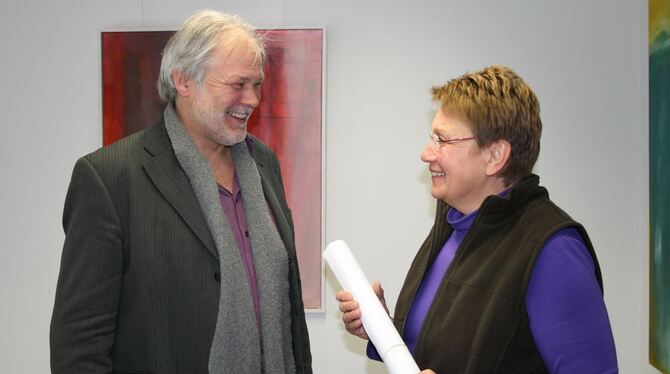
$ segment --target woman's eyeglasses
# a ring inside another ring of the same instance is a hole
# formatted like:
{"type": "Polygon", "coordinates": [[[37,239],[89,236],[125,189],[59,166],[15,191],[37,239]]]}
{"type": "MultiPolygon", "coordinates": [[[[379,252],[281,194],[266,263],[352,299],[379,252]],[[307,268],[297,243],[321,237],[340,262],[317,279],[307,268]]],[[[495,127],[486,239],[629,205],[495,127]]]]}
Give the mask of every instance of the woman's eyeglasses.
{"type": "Polygon", "coordinates": [[[453,144],[464,141],[472,140],[476,140],[476,137],[465,137],[448,139],[444,139],[440,136],[431,131],[430,135],[431,143],[435,150],[440,150],[445,145],[449,144],[453,144]]]}

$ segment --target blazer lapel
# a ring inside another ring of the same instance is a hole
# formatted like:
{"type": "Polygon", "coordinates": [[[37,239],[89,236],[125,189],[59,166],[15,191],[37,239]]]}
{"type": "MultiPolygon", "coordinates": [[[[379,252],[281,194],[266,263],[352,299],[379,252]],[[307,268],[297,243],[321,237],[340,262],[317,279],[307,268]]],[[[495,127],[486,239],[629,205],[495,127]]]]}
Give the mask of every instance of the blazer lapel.
{"type": "MultiPolygon", "coordinates": [[[[172,149],[162,119],[160,123],[147,130],[145,140],[145,148],[150,156],[144,163],[144,169],[156,187],[168,202],[178,213],[215,258],[219,258],[215,243],[207,225],[197,200],[193,192],[188,178],[182,169],[172,149]]],[[[266,160],[260,152],[253,152],[252,156],[255,160],[258,168],[265,197],[276,221],[280,235],[290,255],[295,257],[295,246],[290,223],[287,214],[284,210],[277,195],[278,186],[273,185],[271,176],[265,166],[266,160]]]]}
{"type": "Polygon", "coordinates": [[[218,259],[218,253],[215,243],[207,225],[197,200],[193,192],[188,178],[182,169],[173,151],[162,120],[160,123],[147,131],[145,141],[145,148],[151,156],[145,161],[144,166],[145,171],[156,187],[168,202],[179,214],[190,228],[204,244],[214,257],[218,259]]]}

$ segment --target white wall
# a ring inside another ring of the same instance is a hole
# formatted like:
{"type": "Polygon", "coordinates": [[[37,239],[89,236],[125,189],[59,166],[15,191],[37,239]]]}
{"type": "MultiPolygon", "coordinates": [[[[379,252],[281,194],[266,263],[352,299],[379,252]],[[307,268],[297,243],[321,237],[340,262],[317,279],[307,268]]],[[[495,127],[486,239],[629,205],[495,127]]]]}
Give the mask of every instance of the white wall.
{"type": "MultiPolygon", "coordinates": [[[[542,103],[544,128],[541,157],[536,169],[554,200],[588,228],[603,268],[605,294],[616,341],[621,373],[657,373],[647,362],[648,318],[648,268],[647,13],[645,1],[447,1],[443,0],[403,2],[339,0],[282,0],[210,1],[140,0],[92,1],[3,0],[0,4],[0,105],[4,135],[0,139],[1,208],[0,221],[0,373],[48,373],[48,331],[63,237],[60,225],[64,196],[75,159],[101,145],[99,30],[113,28],[161,28],[178,26],[194,9],[213,8],[241,14],[259,26],[323,26],[327,27],[326,156],[326,240],[347,239],[368,275],[382,280],[392,308],[410,261],[433,220],[426,169],[417,157],[426,140],[433,109],[428,88],[461,74],[496,62],[511,66],[534,87],[542,103]]],[[[337,283],[328,275],[326,289],[326,313],[308,316],[315,373],[384,373],[382,365],[365,360],[363,343],[344,334],[334,298],[337,283]]]]}

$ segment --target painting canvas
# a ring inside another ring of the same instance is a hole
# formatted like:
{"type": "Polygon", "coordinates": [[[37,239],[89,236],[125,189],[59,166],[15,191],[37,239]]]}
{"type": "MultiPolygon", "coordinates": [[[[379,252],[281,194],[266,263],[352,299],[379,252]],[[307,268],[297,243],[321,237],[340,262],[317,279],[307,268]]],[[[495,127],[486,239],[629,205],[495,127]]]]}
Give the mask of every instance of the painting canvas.
{"type": "MultiPolygon", "coordinates": [[[[281,165],[288,203],[292,211],[296,234],[296,244],[301,274],[305,308],[309,311],[323,311],[323,272],[321,256],[323,245],[322,222],[323,128],[323,29],[274,29],[257,31],[266,39],[269,55],[261,94],[262,99],[249,121],[248,129],[276,152],[281,165]]],[[[103,145],[110,144],[123,137],[153,125],[160,118],[164,106],[159,99],[156,86],[162,49],[174,31],[108,31],[101,34],[103,109],[103,145]]]]}
{"type": "Polygon", "coordinates": [[[651,364],[665,373],[670,373],[670,18],[670,0],[649,0],[649,98],[650,200],[650,296],[649,357],[651,364]]]}

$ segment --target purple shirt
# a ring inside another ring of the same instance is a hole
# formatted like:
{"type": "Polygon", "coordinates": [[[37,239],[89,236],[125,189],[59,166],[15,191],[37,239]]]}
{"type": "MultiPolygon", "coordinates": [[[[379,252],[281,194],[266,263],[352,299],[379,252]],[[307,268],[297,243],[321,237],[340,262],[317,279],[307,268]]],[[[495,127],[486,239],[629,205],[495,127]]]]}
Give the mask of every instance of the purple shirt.
{"type": "MultiPolygon", "coordinates": [[[[544,363],[550,373],[618,373],[614,342],[605,305],[594,271],[594,263],[578,231],[572,227],[558,231],[550,237],[541,250],[530,280],[526,296],[526,304],[531,332],[544,363]]],[[[447,213],[447,220],[454,230],[425,275],[409,311],[403,336],[410,350],[413,354],[417,338],[429,307],[458,247],[474,221],[477,211],[465,216],[452,208],[447,213]]],[[[368,344],[368,357],[375,359],[380,359],[373,345],[368,344]]]]}
{"type": "Polygon", "coordinates": [[[259,294],[253,257],[247,224],[246,216],[238,179],[236,173],[233,182],[233,189],[232,193],[223,187],[218,185],[219,194],[221,205],[235,239],[246,274],[250,289],[256,317],[256,321],[260,336],[262,337],[259,294]]]}
{"type": "Polygon", "coordinates": [[[463,216],[454,209],[450,209],[447,214],[447,220],[454,230],[429,268],[425,275],[409,310],[405,326],[403,337],[410,351],[414,354],[417,339],[427,313],[431,305],[437,290],[452,261],[461,242],[467,233],[476,216],[474,214],[463,216]]]}

